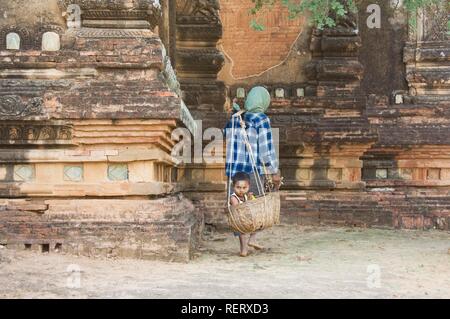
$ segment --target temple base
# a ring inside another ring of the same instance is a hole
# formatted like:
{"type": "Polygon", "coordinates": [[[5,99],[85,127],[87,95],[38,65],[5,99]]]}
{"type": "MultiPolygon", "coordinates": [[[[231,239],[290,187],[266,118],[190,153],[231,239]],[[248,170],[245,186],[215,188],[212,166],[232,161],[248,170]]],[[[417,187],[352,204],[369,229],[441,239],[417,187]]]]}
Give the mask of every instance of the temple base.
{"type": "Polygon", "coordinates": [[[189,200],[185,199],[181,195],[151,200],[98,199],[92,200],[3,200],[0,204],[2,212],[0,216],[0,244],[15,249],[24,249],[37,250],[43,252],[60,252],[92,257],[114,257],[184,262],[188,262],[193,256],[201,231],[202,219],[189,200]]]}

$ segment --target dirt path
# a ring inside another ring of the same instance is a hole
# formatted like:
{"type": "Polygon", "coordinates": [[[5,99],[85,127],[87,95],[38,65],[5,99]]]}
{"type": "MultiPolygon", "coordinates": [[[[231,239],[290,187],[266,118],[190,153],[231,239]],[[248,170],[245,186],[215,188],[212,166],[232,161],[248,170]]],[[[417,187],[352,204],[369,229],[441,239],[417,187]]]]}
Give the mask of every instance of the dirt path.
{"type": "Polygon", "coordinates": [[[200,256],[189,264],[174,264],[159,262],[128,260],[104,260],[55,254],[40,254],[26,251],[16,252],[0,248],[0,298],[209,298],[433,298],[450,298],[450,232],[426,232],[367,229],[317,228],[289,226],[280,226],[260,234],[260,242],[269,248],[263,252],[252,252],[251,256],[243,258],[237,256],[238,243],[231,235],[212,234],[204,244],[200,256]]]}

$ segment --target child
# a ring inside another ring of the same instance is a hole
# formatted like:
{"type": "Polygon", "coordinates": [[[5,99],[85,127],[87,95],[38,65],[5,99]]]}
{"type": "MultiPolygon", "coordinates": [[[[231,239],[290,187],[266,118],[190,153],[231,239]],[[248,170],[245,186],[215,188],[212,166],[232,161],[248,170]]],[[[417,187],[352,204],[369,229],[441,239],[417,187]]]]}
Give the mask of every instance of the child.
{"type": "Polygon", "coordinates": [[[249,196],[248,192],[250,188],[250,179],[249,175],[245,173],[239,172],[232,178],[234,192],[231,195],[230,202],[232,206],[235,206],[243,203],[247,201],[249,196]]]}
{"type": "MultiPolygon", "coordinates": [[[[233,207],[241,204],[249,200],[256,199],[252,193],[249,193],[250,185],[250,178],[248,174],[241,172],[235,174],[232,180],[233,184],[233,189],[234,191],[231,195],[230,199],[230,203],[233,207]]],[[[234,235],[239,236],[240,242],[240,256],[245,258],[248,254],[248,246],[252,247],[256,249],[263,249],[263,247],[252,242],[254,240],[255,234],[251,234],[248,240],[247,235],[235,232],[234,235]]]]}

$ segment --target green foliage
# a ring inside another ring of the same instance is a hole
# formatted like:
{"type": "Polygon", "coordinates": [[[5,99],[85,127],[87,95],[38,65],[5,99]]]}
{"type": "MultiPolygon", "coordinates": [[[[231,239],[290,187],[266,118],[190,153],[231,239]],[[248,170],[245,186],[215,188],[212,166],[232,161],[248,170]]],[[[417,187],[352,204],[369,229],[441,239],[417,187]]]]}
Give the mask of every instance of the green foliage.
{"type": "MultiPolygon", "coordinates": [[[[290,19],[294,19],[306,12],[310,12],[310,23],[319,29],[336,27],[336,20],[344,17],[351,13],[355,13],[357,10],[357,6],[361,0],[250,0],[254,3],[254,7],[250,10],[250,14],[255,17],[251,22],[251,27],[256,30],[263,31],[264,27],[262,23],[257,21],[257,16],[259,12],[266,9],[270,10],[276,3],[280,3],[288,9],[290,19]]],[[[448,0],[404,0],[403,2],[406,9],[410,12],[415,12],[419,9],[444,2],[448,2],[448,0]]],[[[409,22],[413,25],[416,23],[414,18],[409,22]]],[[[449,23],[449,31],[450,29],[450,21],[449,23]]],[[[411,16],[414,17],[413,13],[411,16]]]]}
{"type": "Polygon", "coordinates": [[[264,31],[265,29],[264,25],[263,24],[258,22],[256,19],[252,19],[250,23],[250,27],[255,30],[258,31],[264,31]]]}

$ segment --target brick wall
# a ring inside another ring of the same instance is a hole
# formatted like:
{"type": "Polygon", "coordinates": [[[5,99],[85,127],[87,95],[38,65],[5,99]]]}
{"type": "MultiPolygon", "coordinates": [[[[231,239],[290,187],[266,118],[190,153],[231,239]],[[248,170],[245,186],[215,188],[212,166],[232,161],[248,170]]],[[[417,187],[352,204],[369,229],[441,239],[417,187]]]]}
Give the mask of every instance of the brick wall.
{"type": "Polygon", "coordinates": [[[0,199],[0,245],[18,249],[28,249],[46,252],[57,251],[85,256],[120,257],[143,259],[155,259],[171,261],[188,262],[192,257],[203,227],[203,220],[201,215],[186,198],[180,195],[152,200],[125,200],[115,199],[83,200],[75,199],[71,200],[5,199],[0,199]]]}
{"type": "MultiPolygon", "coordinates": [[[[353,227],[369,227],[407,229],[429,229],[450,230],[450,224],[450,194],[448,189],[420,189],[412,188],[396,189],[382,188],[364,191],[336,191],[332,192],[324,190],[283,191],[281,195],[281,222],[285,224],[314,225],[329,225],[353,227]]],[[[228,224],[226,202],[226,194],[219,192],[194,192],[185,194],[193,203],[200,212],[204,214],[205,225],[212,225],[216,230],[230,232],[228,224]]]]}
{"type": "Polygon", "coordinates": [[[386,188],[369,190],[361,192],[353,192],[341,191],[337,192],[321,191],[290,191],[282,193],[282,222],[291,224],[310,225],[333,225],[367,227],[382,227],[408,229],[433,229],[448,230],[450,219],[449,213],[450,196],[449,189],[419,189],[413,188],[393,189],[386,188]]]}
{"type": "Polygon", "coordinates": [[[264,31],[255,31],[250,26],[250,21],[254,18],[247,13],[253,4],[250,0],[221,0],[221,17],[223,25],[223,37],[221,45],[224,52],[232,65],[225,69],[233,79],[237,79],[257,75],[283,62],[288,56],[292,47],[301,33],[305,30],[306,23],[304,18],[289,20],[287,10],[280,6],[276,6],[271,10],[258,15],[258,21],[261,21],[265,27],[264,31]]]}

